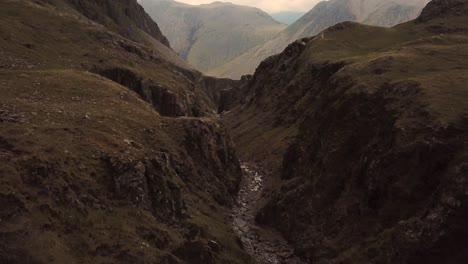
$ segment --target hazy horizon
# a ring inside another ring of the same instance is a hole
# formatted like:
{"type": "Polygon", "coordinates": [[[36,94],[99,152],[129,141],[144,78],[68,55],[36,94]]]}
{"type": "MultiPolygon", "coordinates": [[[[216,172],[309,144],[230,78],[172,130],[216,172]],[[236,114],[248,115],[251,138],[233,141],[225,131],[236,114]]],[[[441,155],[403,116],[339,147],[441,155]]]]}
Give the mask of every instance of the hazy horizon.
{"type": "Polygon", "coordinates": [[[314,5],[323,0],[233,0],[225,1],[203,0],[175,0],[175,1],[193,5],[207,4],[215,2],[228,2],[239,5],[250,6],[259,8],[266,12],[272,14],[282,12],[306,12],[313,8],[314,5]]]}

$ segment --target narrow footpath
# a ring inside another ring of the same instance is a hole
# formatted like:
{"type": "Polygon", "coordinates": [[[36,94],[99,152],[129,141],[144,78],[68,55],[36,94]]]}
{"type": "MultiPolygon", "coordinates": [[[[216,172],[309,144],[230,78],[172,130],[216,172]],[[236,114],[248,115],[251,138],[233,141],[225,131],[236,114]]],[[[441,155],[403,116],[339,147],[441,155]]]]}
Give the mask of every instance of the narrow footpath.
{"type": "Polygon", "coordinates": [[[240,190],[237,198],[235,207],[233,209],[233,227],[235,232],[240,238],[246,251],[253,256],[258,264],[305,264],[294,256],[294,251],[291,245],[278,233],[260,226],[255,223],[255,214],[259,207],[262,200],[262,195],[266,184],[264,176],[254,164],[242,163],[243,177],[240,190]]]}

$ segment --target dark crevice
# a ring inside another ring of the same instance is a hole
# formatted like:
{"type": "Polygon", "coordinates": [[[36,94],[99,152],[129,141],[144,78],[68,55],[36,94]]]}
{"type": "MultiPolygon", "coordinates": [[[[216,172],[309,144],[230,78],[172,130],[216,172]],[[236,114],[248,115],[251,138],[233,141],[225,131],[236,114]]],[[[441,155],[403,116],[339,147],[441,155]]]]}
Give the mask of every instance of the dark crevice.
{"type": "Polygon", "coordinates": [[[163,87],[162,85],[156,84],[152,81],[148,79],[145,79],[132,71],[124,68],[110,68],[108,69],[95,70],[95,73],[124,86],[138,94],[141,98],[152,105],[154,109],[158,111],[161,115],[174,117],[192,114],[196,116],[200,115],[200,111],[192,111],[195,113],[187,113],[184,109],[182,102],[179,101],[177,95],[168,89],[163,87]]]}

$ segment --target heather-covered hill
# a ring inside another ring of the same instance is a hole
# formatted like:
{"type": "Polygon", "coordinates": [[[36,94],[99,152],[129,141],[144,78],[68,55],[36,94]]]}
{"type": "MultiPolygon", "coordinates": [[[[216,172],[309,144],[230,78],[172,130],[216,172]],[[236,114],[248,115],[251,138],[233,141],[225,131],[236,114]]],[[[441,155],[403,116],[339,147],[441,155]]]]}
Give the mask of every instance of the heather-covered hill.
{"type": "Polygon", "coordinates": [[[294,246],[298,255],[307,263],[463,263],[467,256],[464,250],[468,244],[468,231],[464,223],[468,218],[468,93],[466,72],[468,68],[468,0],[433,0],[423,11],[418,19],[390,28],[375,27],[349,22],[339,24],[324,31],[316,37],[303,39],[288,46],[285,51],[262,62],[255,74],[241,91],[232,90],[230,95],[246,94],[239,105],[223,115],[242,159],[251,161],[270,172],[271,182],[256,218],[257,223],[279,230],[294,246]]]}
{"type": "Polygon", "coordinates": [[[216,92],[204,86],[207,81],[216,85],[217,79],[202,77],[172,51],[154,23],[135,1],[9,0],[0,2],[0,202],[0,263],[249,263],[250,259],[238,243],[228,218],[241,178],[241,169],[231,140],[214,116],[216,92]]]}

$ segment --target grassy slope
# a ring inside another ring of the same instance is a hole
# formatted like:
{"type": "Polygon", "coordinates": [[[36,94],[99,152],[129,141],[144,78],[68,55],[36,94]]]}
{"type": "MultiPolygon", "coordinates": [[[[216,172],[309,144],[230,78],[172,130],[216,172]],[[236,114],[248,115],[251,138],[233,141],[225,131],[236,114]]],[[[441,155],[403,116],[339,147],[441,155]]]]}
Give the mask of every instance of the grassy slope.
{"type": "MultiPolygon", "coordinates": [[[[373,89],[386,82],[396,83],[405,80],[417,81],[425,88],[424,99],[431,113],[448,122],[460,117],[460,113],[466,113],[468,105],[463,102],[467,95],[463,83],[467,80],[463,70],[468,67],[465,53],[468,41],[465,33],[441,34],[428,31],[429,25],[410,22],[391,28],[377,27],[348,22],[328,29],[320,36],[312,39],[296,60],[291,60],[287,49],[284,53],[268,59],[250,83],[251,89],[247,98],[253,98],[254,102],[228,113],[229,125],[235,133],[236,141],[244,159],[262,160],[271,154],[263,154],[255,158],[261,151],[276,152],[274,148],[265,148],[259,147],[280,145],[278,153],[281,158],[285,143],[288,138],[294,138],[296,125],[278,126],[276,119],[288,119],[287,114],[293,112],[296,117],[292,119],[302,121],[297,117],[311,111],[307,105],[306,98],[294,98],[309,86],[300,79],[305,77],[307,70],[314,65],[331,64],[343,64],[347,66],[337,73],[337,78],[346,78],[350,75],[354,82],[360,84],[359,88],[373,89]],[[450,92],[445,92],[448,80],[450,84],[450,92]],[[283,65],[288,65],[289,72],[285,73],[283,65]],[[374,71],[380,71],[384,73],[376,75],[374,71]],[[284,135],[270,137],[271,134],[284,135]],[[275,76],[268,80],[267,76],[275,76]],[[284,102],[292,102],[293,106],[284,102]]],[[[443,18],[431,21],[433,25],[442,23],[449,28],[455,28],[467,21],[465,16],[447,20],[443,18]]]]}
{"type": "MultiPolygon", "coordinates": [[[[0,229],[0,262],[13,263],[59,263],[70,262],[93,263],[97,262],[146,263],[176,262],[188,257],[199,262],[200,255],[191,256],[182,244],[191,239],[198,241],[201,255],[205,249],[217,262],[242,263],[250,262],[238,245],[225,216],[227,209],[224,204],[230,199],[225,186],[237,176],[221,164],[220,172],[226,169],[224,179],[214,177],[216,169],[201,166],[190,152],[187,141],[195,145],[200,144],[200,149],[212,148],[208,153],[221,153],[230,149],[228,143],[224,142],[222,129],[217,127],[216,122],[205,119],[162,117],[135,93],[126,88],[88,71],[96,67],[122,67],[130,69],[167,87],[183,98],[189,93],[190,81],[158,50],[127,40],[97,24],[67,10],[35,5],[29,1],[11,1],[0,2],[0,181],[0,201],[5,207],[0,210],[2,222],[0,229]],[[140,164],[145,164],[147,177],[154,177],[158,184],[135,182],[116,188],[116,182],[124,181],[127,174],[139,169],[140,164]],[[163,207],[164,202],[178,208],[177,201],[184,201],[186,208],[185,217],[175,216],[172,207],[163,207]],[[160,204],[151,202],[155,195],[137,188],[155,189],[163,192],[160,204]],[[168,158],[174,163],[163,172],[151,167],[168,158]],[[213,254],[207,245],[208,238],[218,242],[221,247],[213,254]],[[120,43],[136,47],[141,53],[127,52],[120,43]],[[207,129],[203,134],[214,139],[198,139],[197,130],[207,129]],[[212,188],[193,182],[213,182],[212,188]]],[[[199,153],[208,163],[210,157],[199,153]]]]}
{"type": "MultiPolygon", "coordinates": [[[[311,65],[330,64],[339,64],[343,63],[347,66],[339,74],[352,76],[356,83],[371,87],[377,87],[381,83],[391,81],[413,80],[422,83],[427,89],[427,101],[432,100],[430,105],[439,116],[451,117],[453,114],[441,105],[445,104],[456,104],[458,110],[466,111],[467,105],[462,102],[466,94],[463,84],[465,80],[463,70],[466,66],[466,55],[463,51],[468,39],[464,34],[435,34],[424,29],[428,26],[412,22],[392,28],[386,28],[370,26],[354,23],[345,23],[324,31],[324,34],[311,40],[296,62],[288,66],[298,70],[281,83],[280,87],[262,93],[262,97],[257,99],[257,106],[253,105],[244,109],[242,115],[238,116],[234,113],[229,113],[235,116],[235,132],[243,135],[236,137],[243,142],[251,142],[259,135],[263,135],[272,128],[274,121],[274,114],[270,111],[279,112],[272,109],[274,104],[280,104],[282,99],[287,98],[291,89],[305,89],[292,78],[301,77],[302,71],[311,65]],[[444,93],[445,79],[435,72],[443,72],[447,75],[454,76],[450,80],[455,86],[451,85],[452,89],[459,88],[449,93],[444,93]],[[376,75],[368,68],[384,68],[385,72],[383,76],[376,75]],[[264,109],[262,118],[255,114],[256,107],[264,109]],[[267,119],[270,124],[266,127],[261,124],[267,123],[267,119]],[[254,127],[238,128],[250,125],[254,127]],[[260,129],[257,134],[256,128],[260,129]]],[[[250,149],[249,153],[253,153],[257,150],[261,150],[253,144],[241,143],[241,153],[246,149],[250,149]]],[[[464,17],[451,19],[452,27],[466,21],[464,17]]],[[[282,57],[289,57],[285,54],[276,56],[280,62],[282,57]]],[[[257,85],[261,81],[255,81],[252,86],[257,85]]],[[[256,91],[252,88],[250,97],[256,91]]],[[[297,114],[304,113],[296,109],[297,114]]],[[[447,21],[441,19],[448,27],[447,21]]],[[[247,157],[253,158],[254,154],[247,157]]],[[[300,101],[294,103],[300,104],[300,101]]]]}
{"type": "MultiPolygon", "coordinates": [[[[344,27],[336,32],[325,31],[323,37],[312,40],[302,57],[305,63],[333,63],[344,62],[348,65],[343,70],[343,75],[352,75],[359,82],[371,89],[384,82],[396,83],[405,80],[417,81],[425,90],[423,97],[432,114],[440,118],[443,123],[453,122],[462,113],[467,113],[468,105],[462,102],[468,93],[464,87],[466,80],[463,70],[468,67],[466,49],[468,42],[468,36],[462,32],[439,34],[426,30],[431,26],[424,24],[417,24],[413,23],[404,24],[390,29],[353,24],[344,27]],[[385,75],[377,78],[373,71],[383,70],[385,75]],[[455,107],[451,112],[447,107],[455,107]],[[444,76],[451,76],[447,80],[444,76]],[[360,41],[366,38],[366,42],[360,41]]],[[[448,20],[444,18],[431,20],[431,25],[436,25],[442,23],[449,28],[455,28],[467,21],[465,17],[455,17],[448,20]]]]}
{"type": "MultiPolygon", "coordinates": [[[[281,54],[268,59],[261,64],[249,84],[248,94],[243,104],[225,115],[225,121],[231,129],[242,158],[248,160],[260,160],[277,175],[277,191],[259,218],[262,222],[273,225],[294,242],[302,255],[312,261],[338,263],[367,263],[384,259],[392,263],[405,262],[410,255],[414,263],[449,261],[459,261],[463,254],[457,251],[457,246],[448,242],[452,239],[462,245],[467,241],[458,237],[467,231],[457,224],[466,214],[466,195],[462,192],[466,185],[466,163],[467,153],[466,138],[468,110],[467,70],[468,46],[466,1],[459,1],[463,7],[459,10],[447,9],[448,15],[441,11],[428,21],[413,21],[391,28],[381,28],[352,23],[343,23],[326,30],[319,36],[310,40],[303,49],[297,44],[292,45],[281,54]],[[441,222],[454,224],[441,227],[429,222],[423,216],[439,210],[451,210],[443,195],[455,196],[461,204],[453,212],[440,215],[441,222]],[[398,232],[418,232],[416,225],[424,226],[424,231],[436,236],[431,238],[417,235],[414,241],[408,242],[398,232]],[[378,210],[369,208],[368,188],[383,191],[378,210]],[[438,185],[435,189],[424,178],[436,174],[438,185]],[[417,151],[427,145],[435,150],[421,157],[417,151]],[[285,153],[286,148],[294,143],[299,153],[285,153]],[[437,163],[446,164],[442,172],[429,167],[437,163]],[[387,161],[396,163],[385,168],[379,168],[387,161]],[[439,227],[449,235],[438,237],[439,227]],[[356,187],[361,181],[370,182],[368,186],[356,187]],[[366,169],[366,159],[376,167],[366,169]],[[405,231],[398,225],[398,221],[404,221],[405,231]],[[424,244],[433,238],[438,244],[424,244]],[[433,256],[424,258],[422,252],[427,252],[433,256]],[[374,188],[371,182],[382,183],[374,188]],[[385,145],[387,140],[392,140],[392,145],[385,145]],[[293,180],[279,180],[279,175],[288,179],[293,180]]],[[[442,6],[434,10],[447,10],[442,6]]]]}
{"type": "Polygon", "coordinates": [[[246,74],[252,74],[260,63],[263,60],[270,56],[280,53],[291,43],[301,38],[314,36],[323,30],[337,23],[348,21],[354,21],[371,25],[387,26],[388,27],[413,19],[417,16],[422,8],[427,2],[427,0],[402,1],[394,0],[390,3],[378,0],[371,3],[367,3],[356,1],[347,2],[339,0],[320,3],[298,20],[266,43],[259,45],[229,62],[209,72],[211,75],[237,79],[246,74]]]}
{"type": "MultiPolygon", "coordinates": [[[[162,46],[154,39],[148,38],[148,41],[152,41],[151,45],[137,43],[124,38],[86,19],[72,10],[64,9],[55,9],[55,12],[50,12],[49,8],[40,6],[21,8],[24,4],[19,1],[4,2],[2,32],[3,37],[0,41],[6,55],[4,58],[7,68],[20,68],[43,69],[75,69],[92,71],[116,68],[124,68],[143,76],[166,88],[181,98],[193,100],[201,107],[205,107],[201,112],[209,113],[212,109],[206,108],[210,103],[206,95],[198,89],[190,90],[185,88],[192,86],[192,81],[184,73],[191,71],[190,67],[166,47],[162,46]],[[8,60],[15,58],[22,63],[12,63],[8,65],[8,60]],[[21,20],[16,19],[21,16],[21,20]]],[[[186,100],[183,104],[189,104],[186,100]]]]}
{"type": "Polygon", "coordinates": [[[125,88],[99,76],[72,70],[51,70],[47,71],[0,71],[1,105],[3,116],[13,117],[12,122],[2,121],[0,132],[2,152],[0,166],[2,196],[11,193],[21,201],[19,205],[2,212],[5,225],[1,229],[6,245],[2,245],[2,259],[23,262],[29,257],[34,261],[60,263],[72,260],[90,262],[114,260],[121,262],[161,262],[184,241],[184,229],[192,222],[205,233],[201,236],[216,240],[225,247],[225,251],[220,258],[226,261],[243,263],[247,260],[235,242],[235,238],[222,215],[227,212],[201,190],[194,190],[176,175],[166,175],[166,181],[173,182],[181,188],[191,219],[179,223],[180,227],[165,224],[166,220],[156,218],[149,209],[136,207],[130,200],[117,197],[112,187],[112,176],[108,169],[108,159],[113,158],[131,161],[142,161],[158,157],[165,153],[175,160],[188,158],[183,147],[184,131],[180,129],[191,120],[162,118],[151,107],[125,88]],[[202,204],[211,204],[212,208],[207,208],[202,204]],[[119,254],[126,254],[123,259],[119,259],[119,254]]]}

